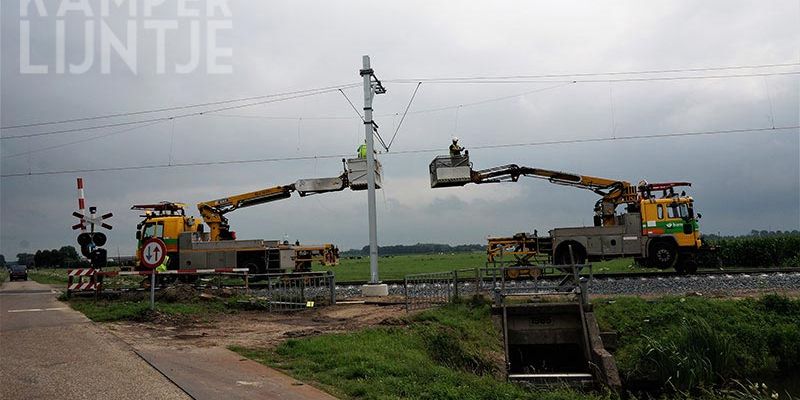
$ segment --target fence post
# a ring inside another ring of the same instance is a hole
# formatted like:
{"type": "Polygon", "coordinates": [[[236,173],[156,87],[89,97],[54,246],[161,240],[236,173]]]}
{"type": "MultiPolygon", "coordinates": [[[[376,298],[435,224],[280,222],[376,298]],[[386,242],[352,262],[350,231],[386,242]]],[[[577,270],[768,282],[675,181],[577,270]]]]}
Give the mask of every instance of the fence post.
{"type": "Polygon", "coordinates": [[[250,271],[246,271],[244,274],[244,278],[245,288],[247,294],[250,294],[249,283],[249,276],[248,272],[250,271]]]}
{"type": "Polygon", "coordinates": [[[273,307],[272,286],[272,282],[271,278],[268,274],[266,277],[267,285],[267,297],[268,311],[271,312],[273,311],[273,307]]]}
{"type": "Polygon", "coordinates": [[[306,301],[305,293],[306,283],[306,278],[303,278],[299,279],[300,283],[299,288],[300,286],[300,298],[302,303],[305,303],[306,301]]]}
{"type": "MultiPolygon", "coordinates": [[[[448,289],[447,294],[448,298],[447,302],[451,302],[454,300],[452,287],[455,287],[455,285],[448,284],[447,287],[448,289]]],[[[455,279],[453,277],[457,275],[455,271],[451,272],[449,277],[450,283],[454,283],[455,279]]]]}
{"type": "Polygon", "coordinates": [[[332,271],[328,271],[330,286],[331,305],[335,305],[336,303],[336,292],[335,275],[332,271]]]}
{"type": "Polygon", "coordinates": [[[458,270],[454,270],[453,273],[453,290],[454,296],[453,300],[455,300],[459,298],[458,284],[458,270]]]}
{"type": "Polygon", "coordinates": [[[404,277],[404,292],[405,302],[405,306],[407,313],[409,310],[409,305],[408,286],[408,278],[406,277],[404,277]]]}
{"type": "Polygon", "coordinates": [[[475,268],[475,295],[480,295],[483,290],[483,288],[481,284],[481,272],[480,268],[475,268]]]}

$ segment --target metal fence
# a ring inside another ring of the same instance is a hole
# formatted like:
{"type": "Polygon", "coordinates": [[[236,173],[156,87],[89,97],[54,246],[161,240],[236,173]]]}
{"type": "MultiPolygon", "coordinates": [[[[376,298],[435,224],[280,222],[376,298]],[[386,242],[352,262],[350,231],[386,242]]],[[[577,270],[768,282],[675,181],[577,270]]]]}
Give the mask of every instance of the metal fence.
{"type": "Polygon", "coordinates": [[[495,270],[491,287],[495,303],[499,305],[505,302],[505,298],[509,296],[534,296],[564,294],[576,294],[580,299],[582,304],[588,304],[588,288],[591,284],[592,278],[592,266],[588,264],[577,264],[579,265],[560,266],[556,267],[544,265],[538,266],[504,267],[495,270]],[[557,275],[546,274],[553,269],[557,271],[557,275]]]}
{"type": "Polygon", "coordinates": [[[455,277],[455,273],[451,271],[449,272],[441,272],[407,275],[404,280],[404,293],[406,310],[408,311],[427,308],[448,303],[453,297],[455,277]]]}
{"type": "Polygon", "coordinates": [[[428,308],[446,304],[457,298],[466,298],[478,295],[492,295],[496,301],[499,296],[553,293],[575,293],[584,296],[592,278],[591,265],[560,266],[545,265],[512,267],[459,269],[453,271],[407,275],[404,280],[404,288],[405,306],[408,311],[428,308]]]}
{"type": "Polygon", "coordinates": [[[332,271],[325,272],[270,274],[260,274],[250,275],[250,291],[268,311],[292,311],[324,305],[332,305],[336,303],[335,277],[332,271]]]}

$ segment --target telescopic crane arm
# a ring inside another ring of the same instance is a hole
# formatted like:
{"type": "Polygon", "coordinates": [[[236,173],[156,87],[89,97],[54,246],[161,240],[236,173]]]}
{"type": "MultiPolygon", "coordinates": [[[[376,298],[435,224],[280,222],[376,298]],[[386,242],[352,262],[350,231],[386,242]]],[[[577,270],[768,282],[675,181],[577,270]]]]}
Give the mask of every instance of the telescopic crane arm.
{"type": "Polygon", "coordinates": [[[238,209],[267,203],[288,198],[296,191],[302,197],[313,194],[341,191],[350,186],[346,170],[341,176],[332,178],[307,179],[299,180],[293,184],[277,186],[200,203],[196,205],[204,221],[210,228],[210,241],[235,239],[234,235],[230,230],[226,214],[238,209]]]}
{"type": "Polygon", "coordinates": [[[464,155],[457,154],[435,157],[430,166],[432,188],[441,187],[462,186],[468,183],[480,184],[506,182],[517,182],[521,176],[543,179],[555,184],[569,186],[589,190],[601,196],[595,205],[595,225],[616,225],[615,211],[618,205],[625,204],[637,208],[640,200],[654,197],[652,192],[663,191],[665,198],[674,194],[674,188],[681,186],[692,186],[687,182],[673,182],[649,184],[643,181],[636,186],[626,181],[516,165],[511,164],[480,170],[474,170],[469,159],[469,155],[465,151],[464,155]]]}
{"type": "Polygon", "coordinates": [[[520,176],[524,176],[547,180],[551,183],[590,190],[602,197],[595,205],[595,213],[603,221],[603,225],[611,225],[615,224],[614,213],[617,206],[624,203],[635,203],[639,197],[637,187],[625,181],[564,172],[509,164],[502,166],[471,172],[471,181],[478,184],[502,182],[507,181],[516,182],[520,176]]]}
{"type": "Polygon", "coordinates": [[[210,238],[212,241],[221,240],[230,240],[234,239],[233,235],[230,231],[230,227],[225,214],[241,208],[262,204],[278,200],[289,198],[295,189],[294,185],[287,185],[283,186],[277,186],[247,193],[240,194],[200,203],[197,206],[200,213],[204,221],[210,227],[210,238]]]}

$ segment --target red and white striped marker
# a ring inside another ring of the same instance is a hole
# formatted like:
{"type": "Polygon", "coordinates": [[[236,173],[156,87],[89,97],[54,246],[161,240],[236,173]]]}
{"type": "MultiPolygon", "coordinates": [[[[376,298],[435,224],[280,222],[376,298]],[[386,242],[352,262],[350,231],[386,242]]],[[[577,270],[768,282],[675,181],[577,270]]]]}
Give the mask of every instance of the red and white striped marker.
{"type": "Polygon", "coordinates": [[[82,282],[78,283],[74,283],[68,286],[68,291],[79,291],[96,290],[97,286],[97,282],[82,282]]]}
{"type": "Polygon", "coordinates": [[[81,231],[86,231],[86,226],[84,218],[85,214],[85,206],[84,187],[83,178],[79,177],[77,178],[78,200],[78,205],[80,217],[80,223],[73,226],[73,229],[81,228],[81,231]]]}
{"type": "Polygon", "coordinates": [[[91,231],[94,232],[95,225],[99,225],[106,229],[111,230],[112,226],[103,221],[112,217],[113,213],[108,213],[98,216],[96,207],[89,207],[89,215],[86,214],[86,205],[84,193],[84,185],[83,178],[77,178],[78,202],[79,211],[75,212],[72,215],[80,220],[78,224],[72,226],[73,231],[79,229],[83,232],[87,232],[87,225],[91,225],[91,231]]]}
{"type": "MultiPolygon", "coordinates": [[[[155,273],[158,275],[186,274],[189,275],[211,274],[222,273],[241,273],[248,272],[249,268],[221,268],[217,269],[191,269],[171,270],[155,273]]],[[[106,272],[99,272],[96,274],[109,277],[118,276],[126,276],[133,275],[146,276],[151,275],[154,271],[110,271],[106,272]]]]}
{"type": "Polygon", "coordinates": [[[68,276],[90,276],[95,274],[95,269],[89,268],[85,268],[81,269],[76,269],[68,270],[68,276]]]}

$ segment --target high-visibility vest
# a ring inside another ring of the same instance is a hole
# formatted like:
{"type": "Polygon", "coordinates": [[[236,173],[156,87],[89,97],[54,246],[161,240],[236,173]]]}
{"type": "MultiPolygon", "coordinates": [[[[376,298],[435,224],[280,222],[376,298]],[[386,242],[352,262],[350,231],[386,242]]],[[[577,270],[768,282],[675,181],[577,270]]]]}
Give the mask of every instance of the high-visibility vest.
{"type": "Polygon", "coordinates": [[[358,157],[361,158],[367,158],[367,148],[366,144],[362,144],[358,149],[358,157]]]}
{"type": "Polygon", "coordinates": [[[159,265],[156,269],[157,272],[165,272],[168,270],[167,266],[169,262],[170,259],[169,256],[165,256],[165,257],[161,265],[159,265]]]}

